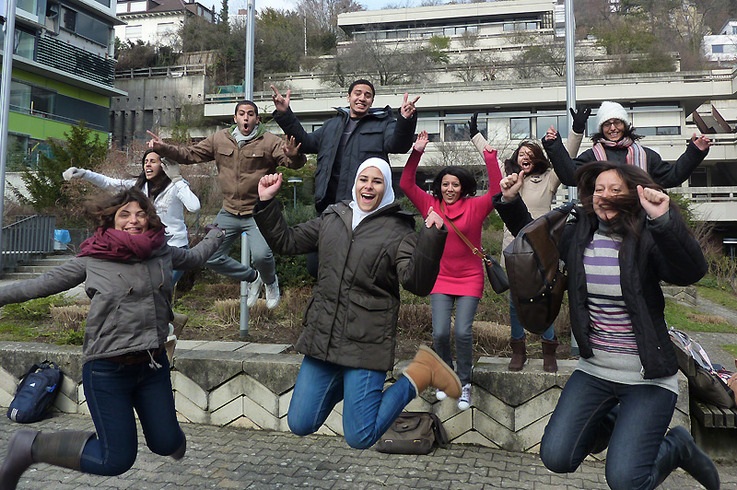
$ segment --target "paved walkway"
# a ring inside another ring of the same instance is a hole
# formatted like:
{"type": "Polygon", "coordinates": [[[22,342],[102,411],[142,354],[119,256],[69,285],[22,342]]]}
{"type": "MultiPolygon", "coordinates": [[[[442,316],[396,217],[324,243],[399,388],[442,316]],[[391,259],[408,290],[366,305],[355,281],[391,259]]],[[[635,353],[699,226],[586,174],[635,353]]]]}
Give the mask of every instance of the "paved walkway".
{"type": "MultiPolygon", "coordinates": [[[[18,489],[68,490],[95,489],[196,489],[215,488],[238,489],[252,488],[397,489],[458,489],[467,490],[495,488],[542,490],[605,489],[604,464],[596,462],[586,462],[572,475],[556,475],[544,468],[538,456],[472,446],[454,445],[445,450],[439,449],[427,456],[387,455],[371,450],[353,450],[339,437],[319,436],[299,437],[286,433],[185,424],[183,428],[188,438],[188,452],[181,462],[153,454],[140,443],[143,439],[139,433],[139,456],[132,469],[120,477],[106,477],[83,474],[46,465],[34,466],[24,474],[18,489]]],[[[58,415],[27,427],[44,430],[92,430],[91,418],[78,415],[58,415]]],[[[677,469],[660,488],[673,490],[702,488],[686,473],[677,469]]],[[[737,468],[727,464],[719,466],[723,488],[737,488],[737,468]]],[[[10,435],[21,427],[2,416],[0,420],[0,447],[5,448],[10,435]]]]}

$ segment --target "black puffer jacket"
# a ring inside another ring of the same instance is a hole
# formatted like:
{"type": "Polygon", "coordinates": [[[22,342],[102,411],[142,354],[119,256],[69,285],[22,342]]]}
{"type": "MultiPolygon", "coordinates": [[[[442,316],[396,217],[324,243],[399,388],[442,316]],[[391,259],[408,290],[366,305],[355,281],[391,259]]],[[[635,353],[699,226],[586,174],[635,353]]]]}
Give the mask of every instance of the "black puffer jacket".
{"type": "MultiPolygon", "coordinates": [[[[707,271],[707,264],[697,240],[691,235],[682,219],[672,209],[667,216],[650,221],[643,212],[639,238],[631,235],[624,237],[619,254],[622,293],[632,322],[638,350],[646,379],[658,378],[675,374],[678,367],[664,317],[664,299],[659,281],[680,285],[689,285],[701,279],[707,271]]],[[[583,260],[584,249],[590,243],[599,223],[595,215],[587,215],[579,208],[577,218],[566,225],[559,244],[560,257],[565,261],[568,272],[568,295],[572,330],[578,343],[581,356],[586,359],[593,355],[589,340],[590,315],[587,306],[587,288],[583,260]]],[[[494,207],[515,236],[531,218],[522,200],[516,199],[508,203],[502,202],[500,193],[494,196],[494,207]]]]}
{"type": "Polygon", "coordinates": [[[275,253],[291,255],[319,251],[319,269],[317,281],[303,321],[304,329],[296,346],[298,351],[315,358],[348,367],[387,371],[393,368],[399,300],[399,285],[422,297],[430,293],[437,277],[448,230],[423,227],[419,237],[414,230],[414,219],[394,203],[365,218],[355,229],[351,230],[352,210],[345,202],[332,205],[318,218],[289,229],[281,214],[281,205],[274,200],[257,205],[254,217],[268,244],[275,253]]]}
{"type": "MultiPolygon", "coordinates": [[[[708,149],[704,151],[701,150],[690,140],[685,151],[674,164],[665,163],[658,153],[644,146],[647,162],[647,171],[656,183],[664,188],[670,188],[678,186],[687,180],[696,167],[702,162],[708,153],[708,149]]],[[[559,136],[554,140],[541,140],[554,169],[562,184],[569,186],[576,186],[575,171],[588,162],[598,161],[592,149],[588,149],[575,158],[571,158],[559,136]]],[[[628,151],[626,148],[614,148],[604,147],[608,161],[625,164],[628,151]]]]}
{"type": "Polygon", "coordinates": [[[274,119],[286,134],[295,137],[296,142],[302,144],[300,151],[307,154],[317,154],[317,165],[315,177],[315,205],[319,214],[329,205],[344,200],[352,199],[351,192],[357,170],[361,163],[371,157],[379,157],[388,162],[388,153],[405,153],[412,147],[417,118],[416,112],[409,120],[401,116],[395,119],[391,108],[387,106],[382,109],[371,108],[368,114],[359,120],[358,124],[346,144],[342,158],[340,177],[334,201],[326,197],[327,188],[331,176],[342,134],[350,117],[348,108],[335,108],[338,114],[324,123],[321,127],[309,134],[305,131],[294,113],[290,109],[285,113],[273,112],[274,119]]]}

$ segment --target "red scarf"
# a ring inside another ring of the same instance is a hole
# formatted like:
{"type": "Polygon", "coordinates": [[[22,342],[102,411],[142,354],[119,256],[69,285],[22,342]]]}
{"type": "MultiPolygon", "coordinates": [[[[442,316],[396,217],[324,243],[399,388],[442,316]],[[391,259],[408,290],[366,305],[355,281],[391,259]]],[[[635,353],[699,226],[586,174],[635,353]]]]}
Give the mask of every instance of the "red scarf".
{"type": "Polygon", "coordinates": [[[98,228],[93,236],[84,241],[80,246],[81,252],[78,256],[91,256],[97,258],[112,260],[127,260],[135,257],[142,260],[148,258],[152,252],[162,246],[165,240],[164,229],[154,230],[150,229],[140,235],[133,235],[126,232],[109,228],[98,228]]]}

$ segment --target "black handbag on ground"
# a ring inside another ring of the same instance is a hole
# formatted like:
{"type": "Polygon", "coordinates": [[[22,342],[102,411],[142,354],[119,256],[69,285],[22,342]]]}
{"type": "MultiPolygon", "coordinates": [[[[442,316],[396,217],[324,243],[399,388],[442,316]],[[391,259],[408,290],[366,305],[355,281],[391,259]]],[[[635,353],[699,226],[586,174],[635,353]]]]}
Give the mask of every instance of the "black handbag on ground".
{"type": "Polygon", "coordinates": [[[446,448],[450,442],[439,418],[435,414],[427,412],[402,412],[376,444],[377,451],[385,453],[402,454],[428,454],[436,447],[446,448]]]}
{"type": "Polygon", "coordinates": [[[7,413],[8,418],[18,423],[31,423],[43,419],[58,393],[61,380],[61,371],[54,362],[45,361],[38,364],[34,364],[24,376],[16,390],[16,394],[9,407],[7,413]]]}
{"type": "Polygon", "coordinates": [[[500,294],[509,289],[509,283],[507,275],[499,262],[489,254],[486,253],[483,249],[479,250],[460,232],[450,218],[445,215],[443,202],[440,203],[441,211],[444,217],[448,222],[456,233],[472,251],[476,255],[482,259],[487,277],[495,293],[500,294]]]}

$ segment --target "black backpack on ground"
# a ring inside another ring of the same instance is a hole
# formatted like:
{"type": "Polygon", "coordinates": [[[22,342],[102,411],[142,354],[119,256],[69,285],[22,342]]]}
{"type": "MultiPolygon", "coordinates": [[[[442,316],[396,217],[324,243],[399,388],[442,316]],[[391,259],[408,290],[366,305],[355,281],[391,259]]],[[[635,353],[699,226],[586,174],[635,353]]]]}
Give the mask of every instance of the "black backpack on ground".
{"type": "Polygon", "coordinates": [[[378,441],[376,447],[377,451],[385,453],[404,454],[428,454],[437,446],[443,448],[448,446],[449,440],[440,420],[435,414],[427,412],[402,412],[382,437],[378,441]]]}
{"type": "Polygon", "coordinates": [[[558,243],[568,218],[575,206],[575,202],[568,202],[525,225],[519,232],[511,244],[503,251],[510,288],[510,294],[522,326],[531,333],[540,334],[544,333],[557,317],[560,310],[563,296],[566,289],[566,273],[561,267],[558,243]]]}
{"type": "Polygon", "coordinates": [[[6,415],[13,421],[21,423],[31,423],[43,419],[58,393],[61,380],[61,371],[55,363],[47,361],[38,364],[34,364],[24,376],[17,387],[16,394],[9,407],[6,415]]]}

